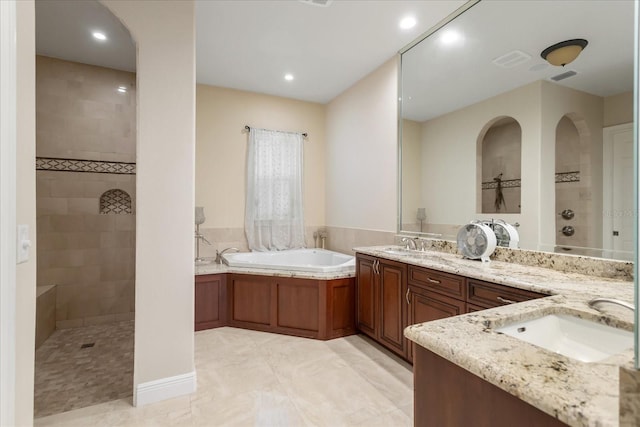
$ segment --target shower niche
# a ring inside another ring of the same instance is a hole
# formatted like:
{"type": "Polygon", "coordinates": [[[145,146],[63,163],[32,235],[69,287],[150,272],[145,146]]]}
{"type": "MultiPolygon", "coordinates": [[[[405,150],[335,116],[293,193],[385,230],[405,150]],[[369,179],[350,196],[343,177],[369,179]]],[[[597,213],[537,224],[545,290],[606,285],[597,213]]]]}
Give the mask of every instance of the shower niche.
{"type": "Polygon", "coordinates": [[[512,117],[504,116],[495,118],[487,123],[479,134],[477,144],[477,154],[479,182],[480,183],[479,212],[484,213],[521,213],[521,149],[522,131],[519,122],[512,117]]]}

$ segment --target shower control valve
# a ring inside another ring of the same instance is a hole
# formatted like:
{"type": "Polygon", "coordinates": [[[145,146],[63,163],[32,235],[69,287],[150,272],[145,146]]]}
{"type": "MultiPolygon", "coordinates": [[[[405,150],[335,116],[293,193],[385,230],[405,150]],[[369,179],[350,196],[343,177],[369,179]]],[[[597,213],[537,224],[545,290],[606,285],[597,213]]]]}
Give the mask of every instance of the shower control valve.
{"type": "Polygon", "coordinates": [[[561,231],[565,236],[570,236],[574,235],[575,231],[574,227],[570,226],[564,226],[561,231]]]}

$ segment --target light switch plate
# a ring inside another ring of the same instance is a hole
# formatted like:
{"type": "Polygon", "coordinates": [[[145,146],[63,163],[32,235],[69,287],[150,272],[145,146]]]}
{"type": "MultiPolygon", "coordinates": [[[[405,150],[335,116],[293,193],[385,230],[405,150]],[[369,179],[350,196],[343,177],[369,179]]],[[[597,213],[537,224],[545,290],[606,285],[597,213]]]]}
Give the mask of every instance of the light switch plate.
{"type": "Polygon", "coordinates": [[[16,263],[18,264],[26,262],[29,260],[29,249],[31,246],[31,242],[29,238],[29,225],[22,224],[17,226],[17,240],[16,263]]]}

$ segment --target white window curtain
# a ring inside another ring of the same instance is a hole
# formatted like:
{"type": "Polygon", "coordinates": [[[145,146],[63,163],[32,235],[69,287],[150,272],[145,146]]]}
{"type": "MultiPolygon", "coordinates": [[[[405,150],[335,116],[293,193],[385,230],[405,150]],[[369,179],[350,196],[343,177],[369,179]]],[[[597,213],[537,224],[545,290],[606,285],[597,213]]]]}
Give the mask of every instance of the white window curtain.
{"type": "Polygon", "coordinates": [[[247,179],[245,221],[245,230],[249,246],[252,251],[266,251],[292,249],[305,247],[304,234],[302,180],[303,154],[303,139],[300,133],[283,132],[251,128],[249,132],[247,163],[247,179]]]}

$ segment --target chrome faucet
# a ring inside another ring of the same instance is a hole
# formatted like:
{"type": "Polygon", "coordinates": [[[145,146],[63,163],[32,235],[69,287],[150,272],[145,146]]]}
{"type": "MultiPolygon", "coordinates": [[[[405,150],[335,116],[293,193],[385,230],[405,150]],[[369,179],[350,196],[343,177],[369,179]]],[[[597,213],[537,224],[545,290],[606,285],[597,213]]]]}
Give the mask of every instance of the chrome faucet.
{"type": "Polygon", "coordinates": [[[597,310],[600,311],[596,306],[599,303],[606,302],[617,305],[621,306],[630,310],[634,313],[635,309],[633,305],[626,302],[615,299],[606,298],[602,298],[598,297],[600,298],[595,298],[589,301],[588,304],[589,307],[597,310]]]}
{"type": "Polygon", "coordinates": [[[417,250],[417,247],[416,240],[412,239],[408,237],[402,237],[400,241],[406,245],[406,249],[410,249],[417,250]]]}
{"type": "Polygon", "coordinates": [[[204,258],[200,257],[200,239],[209,245],[211,245],[211,244],[201,232],[200,234],[199,228],[199,224],[197,224],[196,227],[195,237],[196,241],[196,255],[195,262],[201,262],[205,260],[204,258]]]}
{"type": "Polygon", "coordinates": [[[236,252],[239,252],[239,249],[234,247],[229,247],[231,248],[226,248],[221,251],[216,250],[216,254],[215,263],[220,264],[224,263],[223,262],[223,260],[222,255],[228,251],[230,251],[232,250],[236,252]]]}

